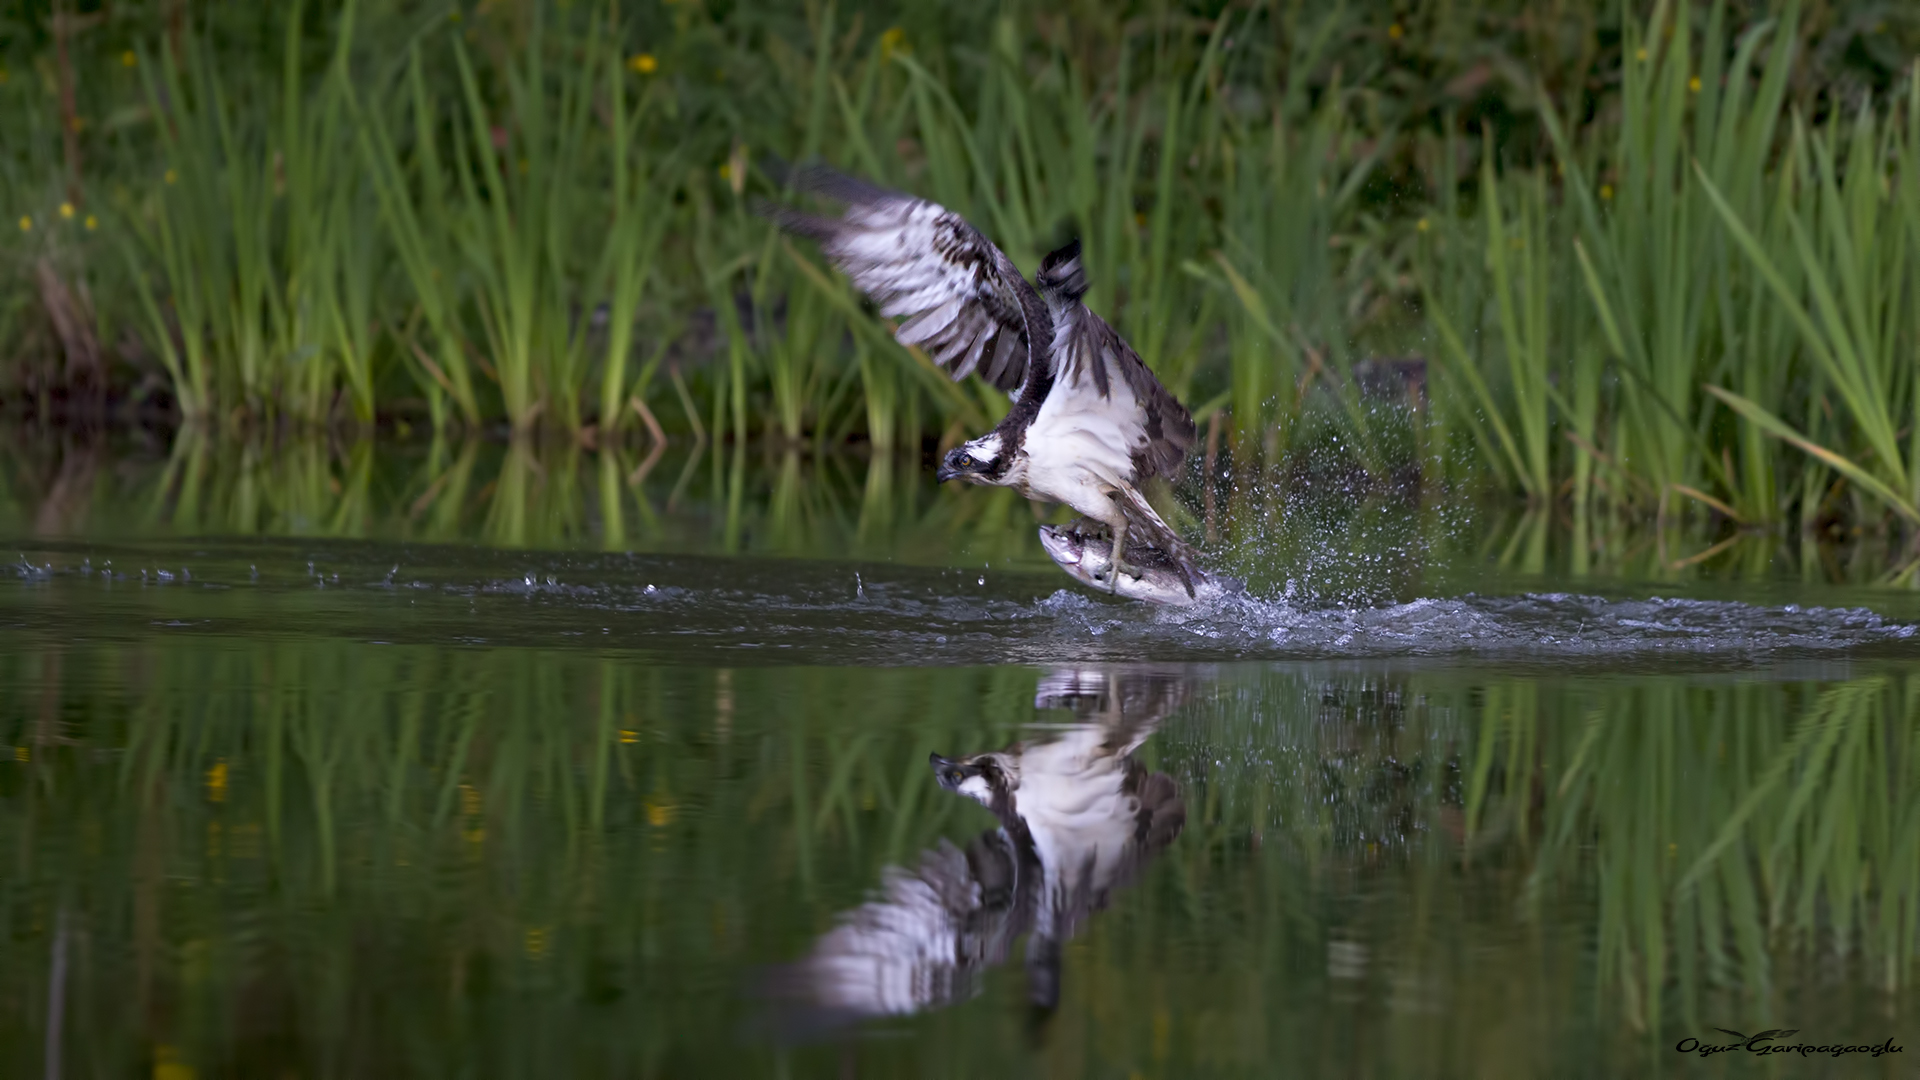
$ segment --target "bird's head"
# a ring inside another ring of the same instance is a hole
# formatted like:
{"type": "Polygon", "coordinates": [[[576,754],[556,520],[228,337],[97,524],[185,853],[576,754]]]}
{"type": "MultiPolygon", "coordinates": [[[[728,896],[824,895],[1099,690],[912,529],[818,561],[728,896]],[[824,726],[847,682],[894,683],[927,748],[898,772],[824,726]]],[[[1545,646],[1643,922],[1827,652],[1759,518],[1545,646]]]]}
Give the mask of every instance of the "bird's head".
{"type": "Polygon", "coordinates": [[[995,483],[1005,473],[1008,463],[1004,454],[1001,436],[996,432],[967,442],[950,450],[936,472],[936,479],[942,483],[958,477],[976,483],[995,483]]]}

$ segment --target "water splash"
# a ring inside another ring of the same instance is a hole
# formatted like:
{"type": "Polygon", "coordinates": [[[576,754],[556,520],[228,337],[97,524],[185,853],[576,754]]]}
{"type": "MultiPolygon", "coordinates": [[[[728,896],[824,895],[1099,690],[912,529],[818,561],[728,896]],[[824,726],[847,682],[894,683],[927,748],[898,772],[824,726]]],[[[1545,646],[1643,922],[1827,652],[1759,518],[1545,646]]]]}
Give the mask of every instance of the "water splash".
{"type": "Polygon", "coordinates": [[[1154,608],[1063,587],[1056,571],[934,567],[717,557],[502,553],[476,549],[327,544],[275,550],[239,545],[197,559],[180,589],[116,591],[103,575],[82,575],[83,553],[37,552],[17,565],[15,579],[34,588],[0,590],[0,616],[78,638],[105,619],[193,619],[196,633],[271,634],[280,626],[419,643],[571,646],[587,630],[601,647],[631,649],[662,660],[886,665],[1395,658],[1484,659],[1593,667],[1664,662],[1749,666],[1797,656],[1832,658],[1863,652],[1920,657],[1916,624],[1866,609],[1655,596],[1612,598],[1563,592],[1425,597],[1370,605],[1291,595],[1230,597],[1207,609],[1154,608]],[[300,568],[315,553],[330,567],[325,576],[300,568]]]}

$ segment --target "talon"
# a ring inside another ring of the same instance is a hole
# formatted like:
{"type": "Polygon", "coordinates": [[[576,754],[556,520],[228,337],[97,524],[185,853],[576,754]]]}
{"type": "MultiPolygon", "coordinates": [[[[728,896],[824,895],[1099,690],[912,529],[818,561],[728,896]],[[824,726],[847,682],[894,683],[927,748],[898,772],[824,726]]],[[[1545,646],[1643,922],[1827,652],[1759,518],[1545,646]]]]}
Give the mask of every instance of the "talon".
{"type": "Polygon", "coordinates": [[[1117,592],[1120,575],[1124,573],[1137,581],[1144,579],[1144,570],[1127,563],[1116,560],[1112,564],[1109,574],[1108,583],[1110,592],[1117,592]]]}

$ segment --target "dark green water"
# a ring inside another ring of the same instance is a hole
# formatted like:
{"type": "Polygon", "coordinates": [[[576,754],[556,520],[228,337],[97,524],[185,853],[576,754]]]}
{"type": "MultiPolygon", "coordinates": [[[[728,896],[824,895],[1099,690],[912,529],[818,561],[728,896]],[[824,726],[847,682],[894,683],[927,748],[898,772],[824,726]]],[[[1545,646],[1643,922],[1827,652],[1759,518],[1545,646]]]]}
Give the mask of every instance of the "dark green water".
{"type": "Polygon", "coordinates": [[[984,492],[934,491],[907,461],[882,480],[864,463],[669,461],[630,484],[637,463],[589,453],[468,463],[349,447],[188,453],[152,457],[47,453],[41,473],[10,472],[0,602],[0,1076],[44,1076],[51,1031],[63,1076],[1313,1076],[1911,1075],[1919,1047],[1876,1058],[1680,1054],[1678,1042],[1795,1028],[1776,1045],[1920,1043],[1913,979],[1920,942],[1920,651],[1910,595],[1807,580],[1805,560],[1776,556],[1639,583],[1625,571],[1577,581],[1556,556],[1530,569],[1493,522],[1392,502],[1298,515],[1228,554],[1279,583],[1262,598],[1199,614],[1158,612],[1089,596],[1036,558],[1028,510],[984,492]],[[966,797],[987,765],[1021,777],[1013,811],[1000,816],[966,797]]]}

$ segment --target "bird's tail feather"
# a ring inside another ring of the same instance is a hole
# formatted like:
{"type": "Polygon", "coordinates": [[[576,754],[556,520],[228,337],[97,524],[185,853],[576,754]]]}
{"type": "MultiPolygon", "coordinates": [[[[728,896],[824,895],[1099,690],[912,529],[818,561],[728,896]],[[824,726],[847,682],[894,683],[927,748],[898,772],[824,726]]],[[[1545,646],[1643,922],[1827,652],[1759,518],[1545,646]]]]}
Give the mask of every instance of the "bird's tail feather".
{"type": "Polygon", "coordinates": [[[1170,555],[1189,560],[1194,554],[1193,550],[1159,515],[1136,488],[1131,485],[1120,485],[1118,492],[1122,500],[1122,507],[1130,522],[1130,528],[1143,531],[1151,544],[1170,555]]]}
{"type": "Polygon", "coordinates": [[[1123,510],[1129,521],[1129,540],[1138,537],[1165,554],[1175,565],[1191,596],[1194,590],[1197,552],[1166,523],[1135,487],[1125,483],[1118,488],[1123,510]]]}

